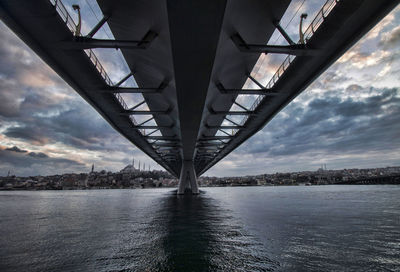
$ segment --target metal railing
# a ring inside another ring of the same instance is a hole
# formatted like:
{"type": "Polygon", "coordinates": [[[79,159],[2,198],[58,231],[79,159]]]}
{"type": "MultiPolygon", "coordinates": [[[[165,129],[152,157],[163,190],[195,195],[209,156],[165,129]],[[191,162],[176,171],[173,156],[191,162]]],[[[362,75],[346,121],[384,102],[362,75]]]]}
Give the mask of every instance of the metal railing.
{"type": "MultiPolygon", "coordinates": [[[[72,33],[75,33],[76,29],[76,24],[73,19],[70,15],[68,11],[65,7],[61,0],[49,0],[50,2],[55,8],[60,16],[66,24],[72,33]]],[[[100,74],[108,85],[112,86],[113,84],[110,78],[106,72],[104,68],[97,57],[91,49],[85,49],[84,51],[89,58],[92,62],[100,74]]]]}
{"type": "Polygon", "coordinates": [[[73,19],[69,14],[67,10],[61,1],[62,0],[49,0],[50,2],[55,8],[60,16],[64,21],[70,30],[70,31],[74,33],[76,29],[76,25],[73,19]]]}
{"type": "MultiPolygon", "coordinates": [[[[322,24],[325,19],[333,9],[340,0],[327,0],[308,27],[304,33],[304,37],[306,44],[311,37],[312,37],[315,32],[322,24]]],[[[288,68],[296,57],[296,56],[292,55],[288,55],[265,87],[268,89],[272,88],[288,68]]],[[[265,97],[265,95],[259,95],[250,108],[251,111],[254,111],[261,103],[265,97]]],[[[244,125],[248,120],[249,116],[245,116],[240,123],[240,125],[244,125]]]]}
{"type": "Polygon", "coordinates": [[[100,74],[109,86],[112,86],[113,84],[111,80],[103,67],[100,62],[96,55],[94,54],[93,50],[89,49],[85,49],[84,51],[89,58],[92,62],[100,74]]]}
{"type": "MultiPolygon", "coordinates": [[[[56,10],[67,26],[72,33],[75,33],[76,29],[76,24],[61,0],[49,0],[51,4],[55,7],[56,10]]],[[[114,85],[112,81],[96,55],[91,49],[85,49],[84,51],[95,67],[106,83],[107,85],[112,86],[114,85]]],[[[114,93],[114,95],[124,109],[128,110],[129,108],[120,93],[114,93]]],[[[134,125],[137,125],[137,123],[133,116],[128,116],[134,125]]]]}
{"type": "Polygon", "coordinates": [[[320,10],[311,23],[304,33],[304,38],[306,42],[310,39],[317,29],[318,29],[325,19],[333,9],[340,0],[327,0],[327,1],[320,10]]]}

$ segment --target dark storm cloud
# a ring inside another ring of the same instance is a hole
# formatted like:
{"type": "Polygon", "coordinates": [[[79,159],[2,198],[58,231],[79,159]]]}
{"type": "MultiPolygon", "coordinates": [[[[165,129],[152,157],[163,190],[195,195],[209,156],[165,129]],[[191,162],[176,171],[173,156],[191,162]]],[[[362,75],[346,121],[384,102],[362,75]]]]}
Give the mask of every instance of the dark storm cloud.
{"type": "Polygon", "coordinates": [[[400,110],[398,106],[400,104],[399,89],[384,89],[380,90],[372,89],[380,92],[367,98],[355,100],[351,98],[341,100],[335,96],[328,96],[323,99],[317,98],[311,100],[307,106],[298,101],[294,101],[284,110],[286,114],[280,114],[262,131],[253,137],[251,141],[244,144],[238,151],[246,153],[264,153],[268,156],[278,156],[299,154],[305,152],[318,152],[343,154],[347,152],[365,152],[375,150],[379,151],[390,150],[394,147],[400,145],[400,110]]]}
{"type": "Polygon", "coordinates": [[[49,158],[49,156],[42,152],[31,152],[27,154],[32,157],[41,159],[45,158],[49,158]]]}
{"type": "Polygon", "coordinates": [[[387,41],[388,44],[394,45],[398,46],[400,42],[400,27],[397,27],[391,34],[388,40],[387,41]]]}
{"type": "Polygon", "coordinates": [[[98,150],[106,150],[111,148],[112,143],[108,143],[106,140],[118,136],[111,128],[111,127],[102,120],[91,110],[87,108],[87,105],[81,105],[77,103],[75,108],[64,111],[57,112],[52,115],[37,115],[36,111],[32,111],[27,110],[23,115],[30,115],[23,118],[18,119],[19,126],[10,127],[5,130],[4,134],[8,137],[20,139],[28,141],[34,144],[41,145],[59,142],[81,149],[98,150]]]}
{"type": "Polygon", "coordinates": [[[29,151],[25,150],[23,150],[17,147],[18,146],[14,146],[10,148],[6,148],[5,150],[10,151],[21,153],[25,153],[29,151]]]}
{"type": "MultiPolygon", "coordinates": [[[[42,87],[55,84],[53,82],[59,82],[59,78],[53,74],[49,72],[48,68],[43,63],[40,59],[32,55],[25,45],[21,43],[18,38],[7,29],[4,24],[0,23],[0,34],[1,38],[0,49],[0,99],[1,103],[0,110],[0,117],[11,118],[16,118],[26,111],[21,104],[34,96],[36,91],[32,86],[42,87]]],[[[50,99],[49,94],[46,99],[50,99]]]]}
{"type": "Polygon", "coordinates": [[[0,171],[1,171],[0,175],[9,171],[10,169],[14,173],[16,173],[21,176],[42,174],[50,174],[56,172],[62,173],[67,169],[72,169],[78,171],[86,170],[86,166],[82,163],[69,159],[51,157],[43,152],[24,152],[16,151],[21,149],[15,146],[10,148],[0,146],[0,171]]]}
{"type": "MultiPolygon", "coordinates": [[[[12,32],[2,23],[0,23],[0,34],[1,38],[0,49],[0,57],[1,61],[0,66],[0,73],[10,78],[15,79],[24,80],[22,76],[26,76],[30,80],[36,85],[40,83],[44,84],[53,82],[62,83],[62,79],[53,73],[49,73],[50,69],[46,66],[42,60],[32,53],[28,46],[21,42],[17,36],[12,32]]],[[[28,84],[28,81],[23,82],[28,84]]]]}
{"type": "Polygon", "coordinates": [[[4,81],[3,83],[0,79],[0,99],[1,103],[0,108],[0,117],[14,117],[18,116],[19,112],[19,103],[17,99],[16,98],[16,94],[18,91],[15,87],[9,86],[4,81]]]}
{"type": "Polygon", "coordinates": [[[2,38],[0,45],[0,99],[1,103],[0,112],[0,127],[4,128],[3,133],[6,137],[23,140],[35,145],[44,145],[50,143],[60,143],[84,150],[102,150],[106,151],[113,150],[126,151],[128,146],[133,147],[109,126],[93,108],[85,102],[37,57],[13,34],[2,24],[0,24],[0,34],[2,38]]]}
{"type": "Polygon", "coordinates": [[[357,84],[353,84],[349,85],[346,89],[346,91],[359,91],[363,89],[362,86],[361,86],[357,84]]]}
{"type": "Polygon", "coordinates": [[[20,115],[30,116],[32,113],[49,112],[61,111],[70,106],[70,102],[67,100],[65,105],[64,102],[60,103],[61,101],[47,92],[44,91],[39,88],[30,88],[28,92],[26,93],[22,102],[20,106],[21,111],[20,115]]]}
{"type": "Polygon", "coordinates": [[[0,44],[0,59],[2,60],[1,64],[1,73],[11,77],[15,77],[21,67],[21,60],[27,59],[25,53],[24,55],[24,50],[17,38],[8,29],[2,22],[0,25],[0,32],[2,40],[0,44]],[[17,62],[16,65],[8,65],[8,64],[17,62]]]}
{"type": "Polygon", "coordinates": [[[47,143],[48,143],[48,139],[46,136],[46,130],[42,130],[41,128],[34,125],[31,125],[27,126],[9,127],[3,134],[8,137],[13,138],[24,140],[26,140],[36,145],[43,145],[47,143]]]}

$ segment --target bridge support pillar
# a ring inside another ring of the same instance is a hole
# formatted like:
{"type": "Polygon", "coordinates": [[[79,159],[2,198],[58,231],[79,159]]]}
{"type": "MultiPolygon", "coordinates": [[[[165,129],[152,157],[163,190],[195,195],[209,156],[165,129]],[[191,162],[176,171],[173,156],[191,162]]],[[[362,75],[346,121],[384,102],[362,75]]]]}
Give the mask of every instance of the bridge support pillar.
{"type": "Polygon", "coordinates": [[[194,167],[193,161],[191,161],[187,160],[183,161],[180,175],[178,191],[178,194],[184,194],[186,190],[190,190],[193,194],[197,194],[199,193],[196,175],[194,167]]]}

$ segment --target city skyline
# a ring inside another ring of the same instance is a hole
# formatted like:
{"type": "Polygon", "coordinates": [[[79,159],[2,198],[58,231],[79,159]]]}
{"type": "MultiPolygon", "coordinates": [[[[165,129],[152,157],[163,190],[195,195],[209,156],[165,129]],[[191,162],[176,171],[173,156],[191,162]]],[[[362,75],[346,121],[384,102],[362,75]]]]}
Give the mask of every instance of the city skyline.
{"type": "MultiPolygon", "coordinates": [[[[315,170],[322,164],[326,164],[329,169],[381,167],[400,164],[400,112],[399,108],[400,94],[400,62],[400,10],[398,6],[300,95],[274,118],[268,125],[211,169],[204,174],[210,176],[256,175],[260,173],[291,172],[302,170],[315,170]]],[[[101,169],[118,171],[131,161],[132,155],[153,168],[162,168],[111,128],[109,124],[77,94],[2,23],[0,23],[0,53],[2,61],[0,65],[0,99],[2,104],[0,110],[0,176],[11,170],[18,175],[44,175],[71,172],[86,172],[94,162],[101,169]]],[[[124,68],[114,59],[101,52],[106,70],[115,70],[115,79],[124,74],[124,68]]],[[[269,57],[271,71],[266,71],[266,77],[270,76],[280,63],[279,58],[269,57]]],[[[290,32],[294,35],[297,29],[295,23],[290,32]]]]}

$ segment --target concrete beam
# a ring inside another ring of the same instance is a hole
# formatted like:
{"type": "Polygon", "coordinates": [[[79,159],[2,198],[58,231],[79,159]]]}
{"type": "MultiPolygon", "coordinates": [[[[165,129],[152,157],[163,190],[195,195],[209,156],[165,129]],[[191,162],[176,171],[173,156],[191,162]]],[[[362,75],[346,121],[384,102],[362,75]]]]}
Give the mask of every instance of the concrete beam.
{"type": "Polygon", "coordinates": [[[318,54],[318,50],[308,48],[305,44],[280,45],[276,45],[250,44],[246,43],[238,33],[230,37],[239,50],[243,52],[256,53],[267,53],[284,54],[302,56],[307,56],[311,55],[314,56],[318,54]]]}
{"type": "Polygon", "coordinates": [[[213,115],[245,115],[256,115],[258,114],[254,111],[216,111],[212,109],[210,109],[210,113],[213,115]]]}
{"type": "Polygon", "coordinates": [[[178,139],[174,136],[143,136],[147,139],[158,140],[175,141],[179,143],[179,139],[178,139]]]}
{"type": "Polygon", "coordinates": [[[126,110],[123,112],[121,112],[121,115],[167,115],[171,113],[172,109],[173,108],[170,108],[165,111],[158,111],[146,110],[140,111],[142,110],[126,110]]]}
{"type": "Polygon", "coordinates": [[[206,136],[201,138],[197,141],[201,142],[215,140],[225,140],[230,139],[234,136],[206,136]]]}
{"type": "Polygon", "coordinates": [[[119,93],[146,93],[144,94],[153,93],[159,93],[168,86],[168,82],[166,81],[161,82],[161,84],[157,87],[119,87],[122,83],[126,81],[132,74],[133,73],[130,73],[114,86],[111,86],[107,88],[100,90],[104,92],[119,93]]]}
{"type": "Polygon", "coordinates": [[[140,129],[153,129],[168,128],[166,129],[170,128],[172,128],[175,126],[173,125],[167,126],[151,125],[145,126],[147,125],[139,125],[141,126],[136,126],[133,128],[140,129]]]}
{"type": "Polygon", "coordinates": [[[64,41],[57,43],[57,47],[69,50],[80,50],[84,49],[105,48],[113,48],[117,49],[121,48],[132,49],[146,49],[150,46],[151,42],[155,39],[157,35],[155,32],[149,31],[143,38],[142,40],[120,40],[100,39],[96,39],[89,37],[79,36],[75,36],[73,40],[68,41],[64,41]]]}
{"type": "Polygon", "coordinates": [[[195,150],[196,141],[201,127],[202,118],[205,108],[205,101],[207,96],[214,63],[222,28],[227,0],[206,0],[198,1],[176,0],[166,0],[168,17],[172,56],[174,67],[176,94],[179,116],[179,126],[181,131],[181,135],[183,151],[183,160],[193,161],[195,150]]]}
{"type": "Polygon", "coordinates": [[[233,125],[235,126],[224,125],[214,126],[210,125],[206,125],[207,128],[212,129],[242,129],[245,127],[243,126],[239,126],[233,125]]]}
{"type": "Polygon", "coordinates": [[[275,90],[271,89],[264,88],[264,87],[260,89],[250,89],[230,88],[225,88],[222,83],[217,83],[216,85],[221,94],[250,94],[271,96],[275,96],[278,94],[275,90]]]}
{"type": "Polygon", "coordinates": [[[185,190],[189,189],[192,193],[193,194],[199,194],[198,184],[197,183],[197,179],[194,167],[193,161],[187,161],[187,160],[182,162],[182,166],[180,175],[178,191],[178,194],[184,194],[185,190]]]}
{"type": "Polygon", "coordinates": [[[149,88],[131,87],[116,87],[110,86],[110,87],[106,89],[102,89],[103,92],[118,93],[147,93],[145,94],[152,93],[158,93],[162,90],[161,89],[155,88],[149,88]]]}

